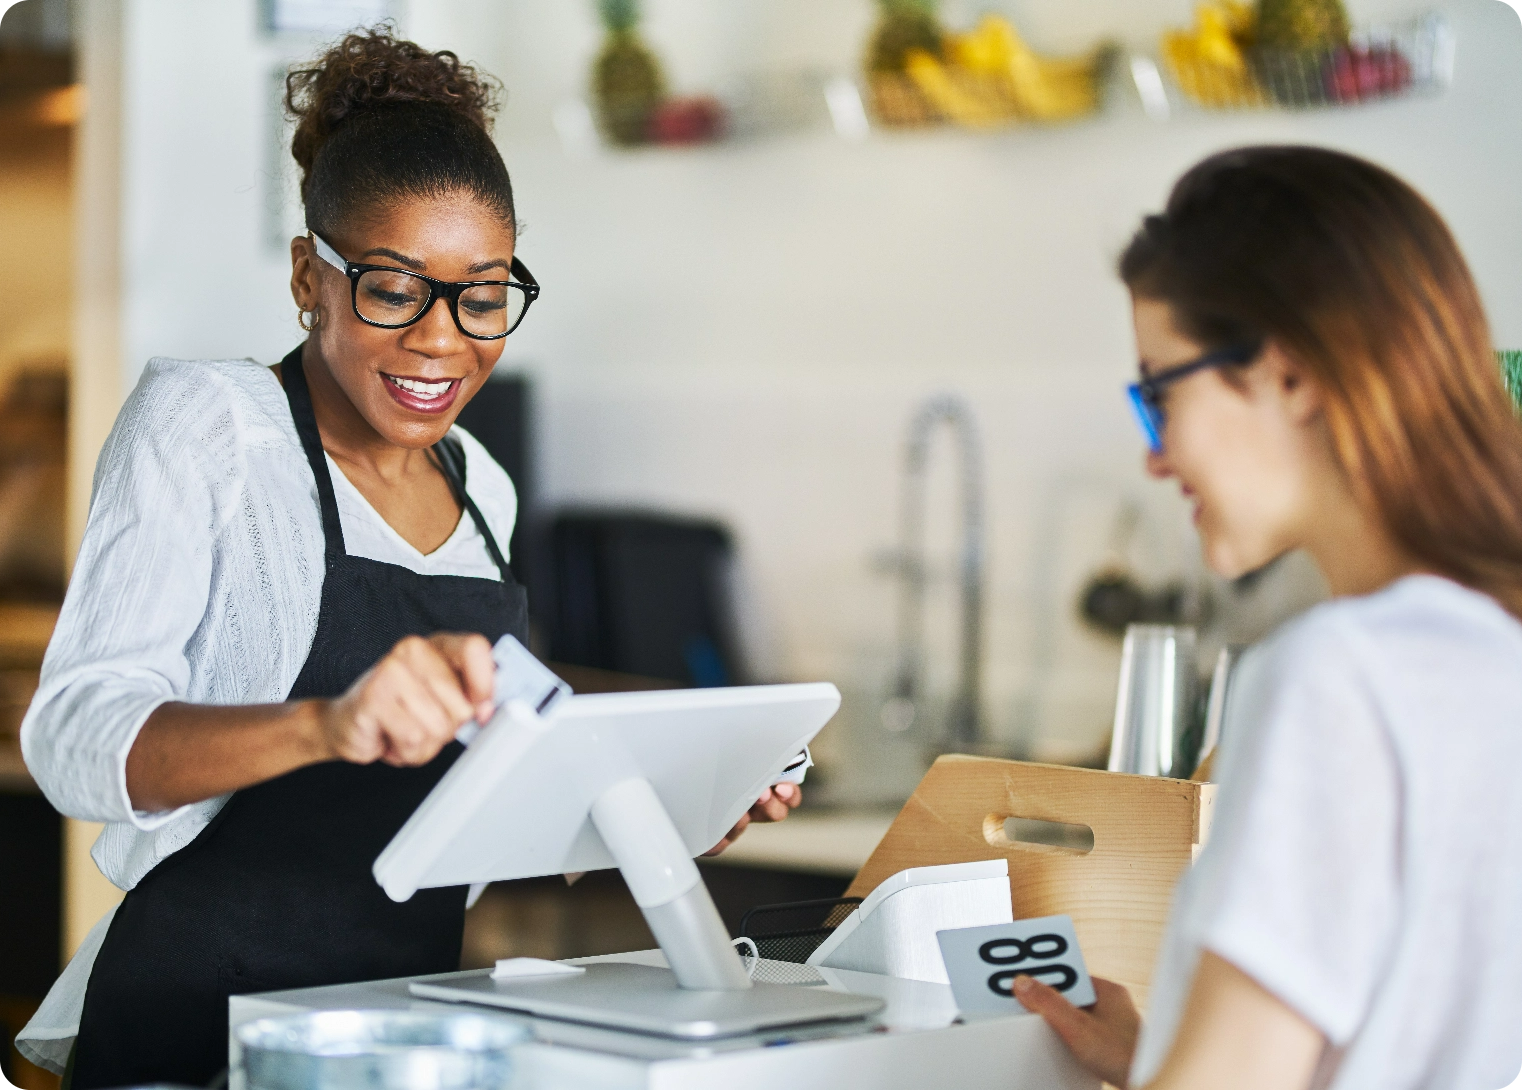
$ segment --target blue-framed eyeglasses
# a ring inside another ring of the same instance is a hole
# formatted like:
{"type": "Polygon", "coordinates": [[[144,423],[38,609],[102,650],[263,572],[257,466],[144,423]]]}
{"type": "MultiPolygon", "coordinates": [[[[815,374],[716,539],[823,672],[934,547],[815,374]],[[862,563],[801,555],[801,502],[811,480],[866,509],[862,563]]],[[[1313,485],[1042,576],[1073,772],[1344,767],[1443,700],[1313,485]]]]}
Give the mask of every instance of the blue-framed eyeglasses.
{"type": "Polygon", "coordinates": [[[1133,411],[1153,453],[1161,453],[1163,449],[1162,437],[1167,422],[1161,396],[1168,386],[1199,371],[1222,366],[1243,366],[1252,362],[1260,351],[1261,343],[1237,345],[1213,351],[1187,362],[1146,377],[1127,386],[1127,392],[1133,411]]]}

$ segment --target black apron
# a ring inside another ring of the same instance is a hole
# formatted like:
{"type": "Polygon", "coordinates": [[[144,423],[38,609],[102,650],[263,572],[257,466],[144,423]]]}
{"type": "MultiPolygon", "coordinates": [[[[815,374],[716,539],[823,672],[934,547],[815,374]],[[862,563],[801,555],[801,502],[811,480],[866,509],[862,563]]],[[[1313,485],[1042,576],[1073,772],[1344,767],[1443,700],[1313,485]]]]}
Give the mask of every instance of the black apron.
{"type": "MultiPolygon", "coordinates": [[[[463,750],[453,741],[427,766],[406,769],[335,761],[309,766],[236,793],[191,843],[163,860],[123,899],[109,928],[88,982],[74,1062],[72,1090],[93,1090],[154,1082],[205,1085],[226,1067],[229,995],[452,971],[459,968],[466,888],[422,889],[405,903],[391,902],[370,873],[374,860],[463,750]]],[[[434,448],[464,510],[477,523],[502,580],[422,575],[405,568],[346,554],[335,498],[297,348],[282,363],[283,382],[298,433],[316,481],[326,543],[325,571],[316,636],[288,699],[338,696],[404,637],[446,630],[481,633],[493,642],[506,632],[526,641],[526,603],[479,511],[465,492],[463,451],[449,438],[434,448]]]]}

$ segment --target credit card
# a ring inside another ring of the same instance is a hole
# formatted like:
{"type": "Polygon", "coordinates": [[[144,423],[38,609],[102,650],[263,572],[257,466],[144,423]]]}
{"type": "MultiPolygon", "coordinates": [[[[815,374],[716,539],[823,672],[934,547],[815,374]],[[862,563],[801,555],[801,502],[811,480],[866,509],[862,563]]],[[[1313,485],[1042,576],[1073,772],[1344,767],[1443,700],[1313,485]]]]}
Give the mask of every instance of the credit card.
{"type": "Polygon", "coordinates": [[[780,783],[786,782],[800,785],[804,782],[808,768],[813,766],[811,754],[807,746],[788,764],[775,782],[780,783]]]}
{"type": "MultiPolygon", "coordinates": [[[[521,700],[541,716],[547,715],[559,702],[572,694],[571,687],[546,667],[513,636],[505,634],[494,646],[493,655],[496,666],[493,700],[498,709],[512,700],[521,700]]],[[[455,738],[466,746],[480,732],[480,725],[473,721],[461,726],[455,738]]]]}
{"type": "Polygon", "coordinates": [[[545,717],[558,702],[573,693],[571,687],[546,667],[513,636],[505,635],[495,644],[493,653],[497,669],[494,692],[494,702],[499,707],[515,699],[521,700],[535,710],[538,715],[545,717]]]}

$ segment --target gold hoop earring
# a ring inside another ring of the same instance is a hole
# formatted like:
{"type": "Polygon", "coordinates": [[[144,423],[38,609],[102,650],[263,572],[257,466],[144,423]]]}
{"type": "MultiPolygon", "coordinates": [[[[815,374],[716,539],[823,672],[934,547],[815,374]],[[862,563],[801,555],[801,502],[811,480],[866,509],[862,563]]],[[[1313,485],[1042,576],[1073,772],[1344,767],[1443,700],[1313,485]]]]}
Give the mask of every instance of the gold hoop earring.
{"type": "Polygon", "coordinates": [[[305,331],[309,333],[315,329],[319,321],[319,315],[317,311],[306,311],[304,310],[299,313],[298,320],[298,325],[305,331]],[[309,325],[307,319],[310,314],[311,321],[309,325]]]}

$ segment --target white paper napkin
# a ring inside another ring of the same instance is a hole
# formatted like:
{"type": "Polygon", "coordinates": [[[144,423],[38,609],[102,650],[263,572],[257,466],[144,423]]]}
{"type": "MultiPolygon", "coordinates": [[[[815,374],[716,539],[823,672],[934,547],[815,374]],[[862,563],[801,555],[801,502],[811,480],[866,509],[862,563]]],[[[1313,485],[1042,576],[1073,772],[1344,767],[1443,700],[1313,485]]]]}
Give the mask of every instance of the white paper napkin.
{"type": "Polygon", "coordinates": [[[575,975],[584,974],[584,967],[566,964],[561,962],[528,957],[498,959],[490,976],[496,980],[508,980],[575,975]]]}

